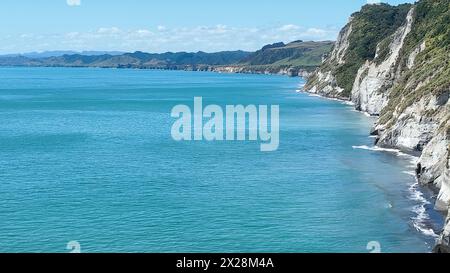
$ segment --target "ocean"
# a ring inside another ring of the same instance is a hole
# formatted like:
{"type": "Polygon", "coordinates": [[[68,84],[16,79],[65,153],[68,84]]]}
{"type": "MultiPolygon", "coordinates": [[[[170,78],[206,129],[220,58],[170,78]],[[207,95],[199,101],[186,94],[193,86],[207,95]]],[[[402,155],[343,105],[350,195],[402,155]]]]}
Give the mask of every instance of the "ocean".
{"type": "Polygon", "coordinates": [[[68,245],[78,245],[81,252],[368,252],[374,244],[382,252],[430,252],[443,218],[433,211],[429,193],[415,184],[414,158],[395,151],[377,149],[368,134],[375,119],[354,111],[351,105],[296,92],[303,83],[303,79],[264,75],[220,74],[205,72],[77,68],[0,68],[0,252],[69,252],[68,245]],[[236,142],[174,141],[170,134],[174,120],[170,111],[177,104],[193,105],[194,97],[203,97],[203,104],[232,105],[280,105],[280,139],[278,151],[261,153],[258,142],[244,141],[236,142]]]}

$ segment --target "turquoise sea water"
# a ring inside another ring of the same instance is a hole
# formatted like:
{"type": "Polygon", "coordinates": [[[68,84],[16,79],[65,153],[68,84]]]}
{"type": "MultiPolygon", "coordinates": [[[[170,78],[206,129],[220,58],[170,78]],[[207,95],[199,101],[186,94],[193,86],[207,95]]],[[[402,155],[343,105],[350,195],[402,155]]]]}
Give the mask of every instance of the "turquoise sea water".
{"type": "Polygon", "coordinates": [[[383,252],[428,252],[435,239],[418,231],[413,225],[437,226],[426,213],[430,207],[413,187],[414,179],[407,171],[411,171],[410,158],[395,154],[353,148],[353,146],[371,146],[373,141],[367,135],[374,120],[351,110],[351,106],[295,92],[302,80],[278,76],[245,75],[166,71],[52,68],[0,68],[0,252],[68,252],[65,247],[70,240],[80,242],[82,252],[367,252],[366,247],[369,241],[379,241],[383,252]],[[180,103],[192,105],[194,96],[202,96],[204,104],[276,104],[280,105],[280,149],[274,153],[261,153],[257,142],[176,142],[171,139],[170,129],[174,120],[170,115],[171,108],[180,103]]]}

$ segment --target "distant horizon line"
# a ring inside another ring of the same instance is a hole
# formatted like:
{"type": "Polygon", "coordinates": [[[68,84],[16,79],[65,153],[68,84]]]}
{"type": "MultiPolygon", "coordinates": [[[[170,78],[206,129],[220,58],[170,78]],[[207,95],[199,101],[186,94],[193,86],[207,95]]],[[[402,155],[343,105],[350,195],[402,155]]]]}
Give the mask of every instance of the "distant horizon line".
{"type": "Polygon", "coordinates": [[[121,55],[131,53],[140,53],[155,54],[178,53],[207,53],[209,54],[227,52],[255,52],[262,49],[264,46],[279,43],[283,43],[286,45],[300,41],[305,43],[308,42],[314,42],[318,43],[323,42],[323,43],[327,42],[334,43],[336,40],[294,40],[286,43],[284,42],[276,42],[263,45],[258,49],[253,51],[238,49],[211,51],[205,51],[201,50],[195,51],[165,51],[155,52],[140,50],[77,50],[73,50],[67,49],[55,50],[33,51],[24,52],[8,53],[4,53],[0,52],[0,57],[16,57],[28,55],[38,55],[55,53],[60,53],[61,56],[66,55],[74,55],[78,54],[83,55],[87,55],[81,53],[91,53],[95,55],[121,55]]]}

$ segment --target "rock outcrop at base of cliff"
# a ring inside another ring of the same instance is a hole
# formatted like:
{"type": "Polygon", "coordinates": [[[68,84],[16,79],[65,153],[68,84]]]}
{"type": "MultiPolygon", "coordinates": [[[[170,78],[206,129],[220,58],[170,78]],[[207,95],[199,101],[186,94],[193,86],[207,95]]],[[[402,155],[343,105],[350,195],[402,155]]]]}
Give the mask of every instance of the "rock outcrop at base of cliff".
{"type": "Polygon", "coordinates": [[[302,77],[306,78],[309,77],[313,70],[304,68],[297,68],[286,66],[288,67],[276,67],[256,66],[234,65],[228,66],[212,66],[204,68],[198,69],[197,70],[214,72],[223,73],[229,73],[250,74],[254,74],[277,75],[283,75],[291,77],[302,77]]]}
{"type": "MultiPolygon", "coordinates": [[[[322,65],[309,79],[305,87],[306,91],[330,97],[351,100],[357,109],[379,118],[372,132],[377,137],[375,145],[383,147],[394,148],[420,156],[416,171],[418,181],[423,185],[430,185],[438,191],[435,208],[449,215],[450,199],[449,150],[450,138],[450,26],[447,21],[450,16],[450,2],[446,0],[421,0],[413,5],[402,5],[394,7],[386,4],[364,6],[361,11],[352,15],[352,19],[341,32],[332,53],[322,65]]],[[[450,233],[450,217],[439,241],[440,250],[450,247],[448,240],[450,233]]]]}
{"type": "Polygon", "coordinates": [[[306,84],[305,89],[309,92],[314,93],[328,97],[339,98],[345,99],[345,96],[343,94],[344,89],[338,86],[336,79],[333,72],[332,68],[340,65],[345,64],[344,58],[346,53],[349,46],[349,38],[352,31],[352,24],[348,23],[341,31],[330,55],[324,62],[322,66],[313,74],[309,78],[306,84]]]}

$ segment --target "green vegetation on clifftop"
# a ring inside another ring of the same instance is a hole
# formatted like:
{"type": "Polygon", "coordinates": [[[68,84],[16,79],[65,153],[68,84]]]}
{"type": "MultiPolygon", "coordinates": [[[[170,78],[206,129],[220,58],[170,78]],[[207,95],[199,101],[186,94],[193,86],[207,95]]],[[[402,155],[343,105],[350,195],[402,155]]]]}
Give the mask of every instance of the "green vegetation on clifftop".
{"type": "MultiPolygon", "coordinates": [[[[342,60],[342,63],[338,63],[336,59],[330,59],[322,65],[321,70],[325,72],[329,71],[335,76],[336,82],[334,84],[343,89],[343,91],[340,97],[350,97],[351,91],[359,68],[368,60],[374,60],[377,50],[377,45],[384,40],[384,48],[388,49],[391,35],[401,26],[405,23],[407,14],[411,7],[410,3],[397,6],[391,6],[387,4],[377,4],[375,5],[366,5],[362,7],[361,11],[357,12],[352,15],[351,21],[344,29],[344,31],[351,29],[348,39],[348,46],[342,60]]],[[[309,87],[317,84],[319,89],[323,87],[317,82],[317,78],[312,77],[307,85],[309,87]]],[[[381,54],[387,55],[388,51],[381,54]]]]}
{"type": "MultiPolygon", "coordinates": [[[[423,0],[418,2],[415,10],[414,19],[412,30],[405,40],[405,45],[402,49],[400,63],[401,69],[405,72],[391,92],[389,102],[382,112],[380,119],[380,123],[390,125],[394,112],[401,113],[410,105],[418,101],[426,95],[432,94],[442,99],[442,103],[445,103],[448,98],[450,90],[450,1],[446,0],[423,0]],[[407,61],[411,53],[424,42],[425,44],[425,50],[416,56],[414,68],[407,70],[407,61]]],[[[429,113],[430,116],[434,113],[429,113]]]]}
{"type": "Polygon", "coordinates": [[[252,54],[240,62],[240,65],[248,67],[258,67],[270,69],[295,68],[296,69],[306,69],[306,70],[320,66],[323,56],[329,53],[334,43],[329,41],[319,42],[314,42],[310,41],[306,42],[300,41],[295,41],[288,44],[278,43],[266,46],[252,54]]]}
{"type": "Polygon", "coordinates": [[[349,45],[347,53],[344,58],[345,64],[338,66],[335,73],[336,77],[337,85],[344,89],[344,96],[349,96],[359,68],[368,60],[374,60],[378,43],[393,34],[405,21],[406,16],[412,5],[406,4],[395,6],[391,6],[387,4],[380,4],[378,5],[367,5],[363,7],[361,11],[352,15],[352,31],[349,37],[349,45]]]}

